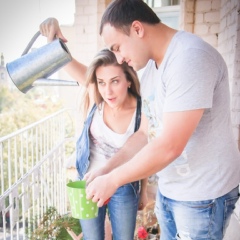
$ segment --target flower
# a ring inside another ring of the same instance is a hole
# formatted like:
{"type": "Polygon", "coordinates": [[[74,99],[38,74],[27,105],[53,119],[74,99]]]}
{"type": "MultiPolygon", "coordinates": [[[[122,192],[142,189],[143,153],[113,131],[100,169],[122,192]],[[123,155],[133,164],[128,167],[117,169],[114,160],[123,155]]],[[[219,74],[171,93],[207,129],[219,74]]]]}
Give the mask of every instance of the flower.
{"type": "Polygon", "coordinates": [[[141,239],[146,239],[148,235],[147,231],[146,230],[143,226],[142,226],[138,228],[138,238],[141,239]]]}

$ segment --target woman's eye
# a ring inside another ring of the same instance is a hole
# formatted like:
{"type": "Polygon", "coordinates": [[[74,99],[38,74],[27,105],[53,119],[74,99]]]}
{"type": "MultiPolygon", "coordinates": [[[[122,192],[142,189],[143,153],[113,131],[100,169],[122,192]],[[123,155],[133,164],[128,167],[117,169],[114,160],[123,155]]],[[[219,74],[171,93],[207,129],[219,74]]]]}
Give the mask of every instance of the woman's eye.
{"type": "Polygon", "coordinates": [[[118,80],[113,80],[113,83],[116,84],[118,83],[118,80]]]}
{"type": "Polygon", "coordinates": [[[104,82],[98,82],[98,85],[104,85],[104,82]]]}

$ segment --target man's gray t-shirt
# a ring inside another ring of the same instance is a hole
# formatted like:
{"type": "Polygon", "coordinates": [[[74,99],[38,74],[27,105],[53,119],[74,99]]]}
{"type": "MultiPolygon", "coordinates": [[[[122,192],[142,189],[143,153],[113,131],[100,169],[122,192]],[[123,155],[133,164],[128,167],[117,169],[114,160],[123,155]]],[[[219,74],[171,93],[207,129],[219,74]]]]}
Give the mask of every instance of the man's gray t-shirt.
{"type": "Polygon", "coordinates": [[[174,36],[168,48],[164,58],[158,69],[157,69],[154,61],[150,60],[147,65],[141,80],[141,90],[143,105],[143,112],[147,116],[149,123],[149,141],[155,138],[161,133],[162,125],[162,117],[165,112],[175,112],[192,110],[197,109],[205,109],[199,124],[190,139],[187,145],[181,155],[163,170],[158,173],[159,181],[159,189],[164,196],[177,200],[188,201],[197,201],[211,199],[222,196],[237,186],[240,181],[240,155],[233,137],[231,122],[229,86],[227,68],[223,59],[217,51],[208,44],[195,35],[182,31],[178,31],[174,36]]]}

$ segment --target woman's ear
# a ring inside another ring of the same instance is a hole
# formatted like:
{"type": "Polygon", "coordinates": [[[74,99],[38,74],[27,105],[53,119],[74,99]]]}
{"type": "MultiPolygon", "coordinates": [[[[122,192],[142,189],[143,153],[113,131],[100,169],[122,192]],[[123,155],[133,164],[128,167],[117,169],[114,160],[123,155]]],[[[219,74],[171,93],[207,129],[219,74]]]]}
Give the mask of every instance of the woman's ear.
{"type": "Polygon", "coordinates": [[[132,31],[136,34],[137,34],[138,37],[142,37],[144,33],[144,28],[141,22],[139,21],[133,21],[131,27],[132,27],[132,31]]]}

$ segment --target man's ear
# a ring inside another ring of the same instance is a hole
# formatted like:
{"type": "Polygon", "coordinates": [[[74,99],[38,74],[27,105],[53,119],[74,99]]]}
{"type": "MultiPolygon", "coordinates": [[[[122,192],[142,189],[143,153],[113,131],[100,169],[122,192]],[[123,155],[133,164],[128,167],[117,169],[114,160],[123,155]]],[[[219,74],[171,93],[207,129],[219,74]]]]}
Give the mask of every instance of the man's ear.
{"type": "Polygon", "coordinates": [[[132,24],[132,31],[138,35],[138,37],[142,37],[144,33],[144,28],[141,22],[136,20],[137,21],[133,21],[132,24]]]}

